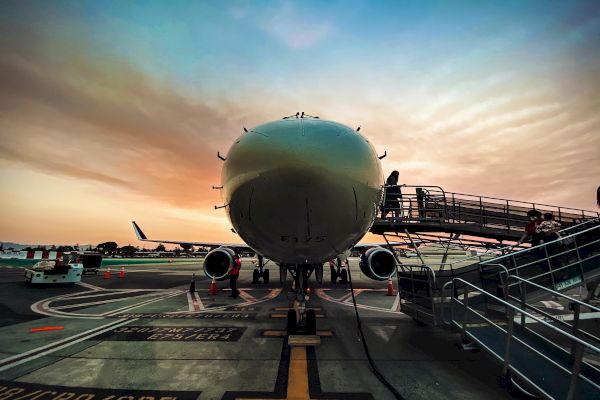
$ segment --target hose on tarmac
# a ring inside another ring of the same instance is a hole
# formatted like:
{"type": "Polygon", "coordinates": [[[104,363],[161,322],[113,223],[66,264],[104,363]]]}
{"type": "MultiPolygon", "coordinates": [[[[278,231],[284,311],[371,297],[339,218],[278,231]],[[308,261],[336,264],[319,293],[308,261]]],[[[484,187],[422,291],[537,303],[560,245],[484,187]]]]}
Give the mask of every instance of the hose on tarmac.
{"type": "Polygon", "coordinates": [[[394,395],[395,399],[400,400],[405,400],[404,398],[396,389],[385,377],[379,370],[375,364],[370,354],[366,340],[362,329],[362,325],[359,314],[355,298],[350,268],[348,264],[348,275],[354,309],[355,311],[358,329],[365,353],[371,367],[372,372],[383,385],[394,395]]]}

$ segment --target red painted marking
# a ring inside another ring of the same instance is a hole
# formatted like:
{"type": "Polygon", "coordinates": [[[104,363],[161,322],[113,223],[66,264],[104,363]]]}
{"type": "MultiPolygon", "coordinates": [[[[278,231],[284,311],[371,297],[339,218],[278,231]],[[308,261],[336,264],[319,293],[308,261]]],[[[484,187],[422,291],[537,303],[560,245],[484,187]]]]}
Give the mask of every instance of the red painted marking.
{"type": "Polygon", "coordinates": [[[45,326],[47,327],[32,328],[30,329],[30,333],[44,331],[64,330],[64,326],[45,326]]]}
{"type": "Polygon", "coordinates": [[[40,258],[44,259],[47,259],[49,256],[49,251],[44,251],[42,253],[42,257],[40,258]]]}
{"type": "Polygon", "coordinates": [[[34,257],[35,252],[33,250],[29,250],[28,252],[27,250],[27,259],[33,259],[34,257]]]}

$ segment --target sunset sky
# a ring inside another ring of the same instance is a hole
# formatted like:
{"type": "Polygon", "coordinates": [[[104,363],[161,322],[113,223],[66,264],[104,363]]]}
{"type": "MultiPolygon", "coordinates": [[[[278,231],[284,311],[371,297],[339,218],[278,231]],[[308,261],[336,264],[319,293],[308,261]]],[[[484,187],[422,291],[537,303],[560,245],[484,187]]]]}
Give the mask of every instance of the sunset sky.
{"type": "Polygon", "coordinates": [[[297,1],[1,1],[0,10],[0,241],[27,243],[97,243],[109,240],[138,245],[129,221],[136,219],[149,236],[167,239],[238,242],[223,211],[212,208],[222,200],[210,186],[219,184],[221,164],[215,153],[225,153],[242,129],[301,111],[361,128],[361,133],[371,139],[379,153],[388,152],[383,162],[384,171],[399,170],[401,183],[443,186],[444,190],[596,210],[595,197],[600,178],[600,1],[297,1]]]}

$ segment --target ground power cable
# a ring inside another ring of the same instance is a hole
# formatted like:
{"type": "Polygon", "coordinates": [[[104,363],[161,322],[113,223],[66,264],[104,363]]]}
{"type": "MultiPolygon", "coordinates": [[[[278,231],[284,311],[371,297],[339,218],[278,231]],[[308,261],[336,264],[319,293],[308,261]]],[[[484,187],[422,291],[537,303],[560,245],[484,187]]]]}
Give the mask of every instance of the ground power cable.
{"type": "Polygon", "coordinates": [[[368,360],[371,367],[372,372],[385,387],[388,388],[397,400],[405,400],[404,398],[396,389],[385,377],[379,370],[375,364],[370,354],[366,340],[362,329],[362,325],[359,314],[355,298],[351,275],[349,264],[348,266],[348,275],[349,283],[351,291],[352,299],[357,321],[357,326],[366,356],[368,360]]]}

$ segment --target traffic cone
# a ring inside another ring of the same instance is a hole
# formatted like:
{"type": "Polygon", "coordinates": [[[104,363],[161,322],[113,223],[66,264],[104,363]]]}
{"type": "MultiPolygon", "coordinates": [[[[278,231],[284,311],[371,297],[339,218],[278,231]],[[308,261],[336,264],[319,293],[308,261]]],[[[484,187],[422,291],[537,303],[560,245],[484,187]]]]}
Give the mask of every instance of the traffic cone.
{"type": "Polygon", "coordinates": [[[124,278],[125,276],[125,272],[124,267],[122,267],[119,273],[119,278],[124,278]]]}
{"type": "Polygon", "coordinates": [[[393,284],[391,277],[390,276],[388,280],[387,291],[387,296],[395,296],[395,294],[393,284]]]}
{"type": "Polygon", "coordinates": [[[214,296],[217,295],[217,287],[216,282],[214,278],[214,276],[210,284],[209,291],[210,295],[214,296]]]}
{"type": "Polygon", "coordinates": [[[111,271],[110,273],[110,268],[107,268],[107,269],[104,274],[104,279],[110,279],[111,271]]]}

